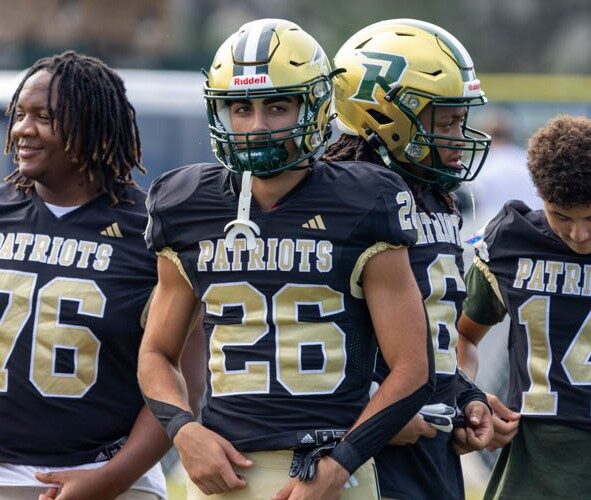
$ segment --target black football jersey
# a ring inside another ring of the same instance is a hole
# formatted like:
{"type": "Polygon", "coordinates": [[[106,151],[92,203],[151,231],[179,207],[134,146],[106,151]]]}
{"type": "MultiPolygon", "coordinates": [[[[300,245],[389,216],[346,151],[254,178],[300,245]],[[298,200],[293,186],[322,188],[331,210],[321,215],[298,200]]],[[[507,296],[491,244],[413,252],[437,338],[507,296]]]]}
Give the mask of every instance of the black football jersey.
{"type": "MultiPolygon", "coordinates": [[[[575,253],[552,231],[542,210],[533,211],[521,202],[513,201],[505,205],[498,215],[487,225],[482,240],[476,244],[479,271],[487,277],[499,295],[511,319],[509,343],[510,369],[510,381],[508,403],[513,410],[521,412],[525,418],[538,418],[591,429],[591,256],[575,253]]],[[[479,304],[470,297],[470,306],[476,313],[465,312],[477,322],[477,310],[487,306],[479,304]]]]}
{"type": "Polygon", "coordinates": [[[309,174],[270,211],[262,211],[253,200],[250,217],[262,230],[254,250],[246,250],[246,241],[239,237],[229,251],[224,247],[225,225],[236,217],[238,203],[236,178],[220,165],[201,164],[185,167],[162,176],[152,186],[148,199],[150,221],[146,237],[149,247],[158,251],[168,248],[176,253],[195,292],[207,306],[204,323],[207,339],[208,361],[207,402],[202,414],[204,424],[244,451],[283,449],[310,442],[316,430],[349,428],[367,402],[375,362],[376,344],[369,314],[354,272],[362,254],[377,244],[411,246],[417,235],[399,200],[413,199],[407,187],[397,175],[369,164],[353,163],[316,163],[309,174]]]}
{"type": "Polygon", "coordinates": [[[142,236],[147,220],[144,193],[130,188],[126,195],[135,204],[121,203],[112,208],[109,197],[104,195],[57,219],[35,193],[25,194],[4,183],[0,190],[0,462],[31,465],[66,466],[105,460],[111,457],[128,435],[143,404],[136,378],[137,355],[142,333],[140,317],[157,279],[154,255],[146,249],[142,236]]]}
{"type": "MultiPolygon", "coordinates": [[[[409,251],[412,269],[422,294],[428,315],[429,325],[434,351],[436,376],[436,393],[429,399],[429,404],[442,403],[455,407],[457,367],[456,348],[458,340],[457,322],[466,293],[463,275],[462,242],[460,238],[461,218],[459,213],[450,213],[426,183],[421,189],[420,194],[424,206],[429,212],[419,208],[412,214],[418,237],[417,242],[409,251]]],[[[440,432],[435,439],[421,438],[416,444],[405,446],[388,446],[376,457],[381,491],[386,496],[397,498],[429,499],[434,498],[463,498],[463,485],[459,460],[449,443],[450,435],[440,432]]],[[[380,355],[376,371],[376,381],[381,382],[389,370],[380,355]]]]}

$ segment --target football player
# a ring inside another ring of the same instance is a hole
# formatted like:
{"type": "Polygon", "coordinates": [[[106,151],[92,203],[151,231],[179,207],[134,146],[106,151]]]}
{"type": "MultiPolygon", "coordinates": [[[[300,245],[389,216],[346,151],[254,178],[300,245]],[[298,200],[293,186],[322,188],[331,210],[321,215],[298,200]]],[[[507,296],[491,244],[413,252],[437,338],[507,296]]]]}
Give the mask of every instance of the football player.
{"type": "Polygon", "coordinates": [[[134,109],[127,99],[122,79],[101,61],[71,52],[38,60],[24,76],[10,102],[6,153],[13,153],[17,167],[0,188],[0,493],[2,499],[56,498],[60,499],[154,499],[166,497],[165,481],[159,465],[154,465],[169,446],[167,436],[145,406],[136,380],[137,354],[143,329],[139,319],[157,280],[156,263],[152,254],[146,250],[142,235],[146,223],[145,196],[131,179],[133,168],[143,171],[134,109]]]}
{"type": "Polygon", "coordinates": [[[589,444],[591,440],[591,177],[591,119],[584,117],[559,116],[551,120],[533,135],[528,146],[528,168],[534,184],[544,203],[544,210],[532,210],[521,201],[508,202],[475,242],[477,256],[466,277],[468,295],[460,321],[459,364],[474,377],[478,368],[477,345],[492,325],[499,322],[508,314],[511,320],[509,344],[510,380],[507,408],[494,395],[489,398],[494,410],[495,436],[491,448],[503,447],[484,498],[534,498],[543,499],[566,498],[588,498],[591,487],[589,444]]]}
{"type": "MultiPolygon", "coordinates": [[[[459,430],[455,451],[450,433],[435,430],[417,414],[376,458],[381,491],[384,496],[403,499],[463,498],[463,482],[459,458],[456,452],[483,448],[492,436],[492,425],[484,394],[458,374],[456,356],[458,333],[456,324],[465,294],[460,230],[462,222],[457,200],[452,192],[462,182],[472,180],[481,168],[489,147],[490,137],[468,126],[468,114],[471,107],[484,105],[486,101],[468,52],[453,35],[433,24],[411,19],[393,19],[370,25],[352,36],[340,49],[334,59],[335,68],[345,69],[335,77],[335,105],[343,135],[328,149],[325,159],[330,161],[357,160],[370,161],[395,171],[403,176],[412,190],[416,204],[408,196],[396,194],[395,198],[408,226],[417,228],[418,240],[409,252],[413,272],[421,290],[429,319],[429,327],[435,353],[436,391],[429,403],[458,407],[468,419],[469,427],[459,430]],[[467,386],[459,393],[458,384],[467,386]]],[[[376,371],[376,382],[380,383],[390,370],[381,358],[376,371]]]]}
{"type": "Polygon", "coordinates": [[[149,406],[169,432],[191,479],[189,498],[231,498],[366,499],[379,498],[371,458],[421,407],[432,392],[431,365],[425,316],[419,292],[408,261],[407,247],[416,240],[416,231],[395,198],[413,199],[405,184],[398,175],[368,164],[326,164],[316,161],[328,138],[333,74],[323,50],[312,37],[291,21],[263,18],[244,25],[221,45],[213,60],[205,88],[211,136],[219,164],[195,164],[164,175],[155,181],[148,196],[150,219],[146,236],[149,247],[158,252],[159,280],[139,356],[139,380],[149,406]],[[177,364],[187,322],[200,300],[204,303],[208,353],[207,403],[203,411],[203,425],[194,422],[177,364]],[[369,404],[368,397],[376,353],[376,336],[393,370],[369,404]]]}

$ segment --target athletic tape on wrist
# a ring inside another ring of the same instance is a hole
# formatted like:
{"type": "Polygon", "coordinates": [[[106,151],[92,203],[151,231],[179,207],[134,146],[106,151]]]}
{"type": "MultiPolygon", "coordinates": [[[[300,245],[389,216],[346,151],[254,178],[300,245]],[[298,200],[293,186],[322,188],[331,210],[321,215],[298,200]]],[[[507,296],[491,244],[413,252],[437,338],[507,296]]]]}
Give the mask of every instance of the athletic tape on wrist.
{"type": "Polygon", "coordinates": [[[181,410],[181,412],[177,414],[171,419],[166,427],[166,431],[168,435],[171,442],[173,442],[176,435],[181,428],[186,424],[191,423],[196,421],[194,416],[190,411],[181,410]]]}
{"type": "Polygon", "coordinates": [[[148,407],[165,430],[171,442],[173,441],[180,428],[189,423],[196,421],[193,413],[168,403],[152,399],[145,396],[143,397],[148,407]]]}

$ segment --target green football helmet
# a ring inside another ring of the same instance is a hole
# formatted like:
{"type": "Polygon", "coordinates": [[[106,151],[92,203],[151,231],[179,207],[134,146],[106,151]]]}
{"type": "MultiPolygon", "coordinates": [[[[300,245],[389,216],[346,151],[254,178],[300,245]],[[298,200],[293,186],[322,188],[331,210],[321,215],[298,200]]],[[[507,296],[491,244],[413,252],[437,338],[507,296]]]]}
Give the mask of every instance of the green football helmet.
{"type": "Polygon", "coordinates": [[[461,43],[452,35],[436,25],[412,19],[394,19],[373,24],[357,32],[340,49],[334,59],[335,67],[347,70],[336,75],[334,98],[340,127],[345,133],[361,136],[372,146],[388,167],[407,177],[438,184],[448,191],[457,188],[461,182],[473,180],[480,170],[487,156],[491,140],[489,135],[468,126],[468,115],[462,123],[462,138],[438,135],[434,132],[436,111],[441,108],[468,108],[484,105],[487,101],[476,76],[470,56],[461,43]],[[460,168],[452,168],[442,163],[437,147],[458,150],[462,156],[460,168]],[[425,109],[431,113],[430,126],[424,126],[418,115],[425,109]],[[442,146],[441,141],[448,141],[454,144],[442,146]]]}

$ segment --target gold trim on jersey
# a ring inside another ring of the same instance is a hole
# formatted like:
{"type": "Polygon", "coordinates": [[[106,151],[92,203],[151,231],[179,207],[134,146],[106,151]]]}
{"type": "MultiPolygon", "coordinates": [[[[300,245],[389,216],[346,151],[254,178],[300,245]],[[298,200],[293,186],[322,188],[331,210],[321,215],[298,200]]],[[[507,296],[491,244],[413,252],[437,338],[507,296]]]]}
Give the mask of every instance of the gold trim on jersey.
{"type": "Polygon", "coordinates": [[[473,263],[478,270],[483,274],[486,279],[490,284],[495,294],[499,300],[505,307],[506,310],[507,307],[503,299],[498,282],[495,276],[492,272],[489,267],[481,258],[475,257],[473,263]]]}
{"type": "Polygon", "coordinates": [[[352,296],[358,299],[363,299],[364,295],[361,283],[361,276],[364,268],[369,259],[381,252],[391,249],[401,248],[404,245],[395,245],[384,242],[378,242],[364,251],[357,260],[350,277],[350,291],[352,296]]]}
{"type": "Polygon", "coordinates": [[[189,285],[192,289],[193,286],[188,276],[185,271],[180,259],[178,255],[171,247],[165,247],[161,250],[155,253],[160,257],[164,257],[171,261],[178,268],[179,272],[189,285]]]}

